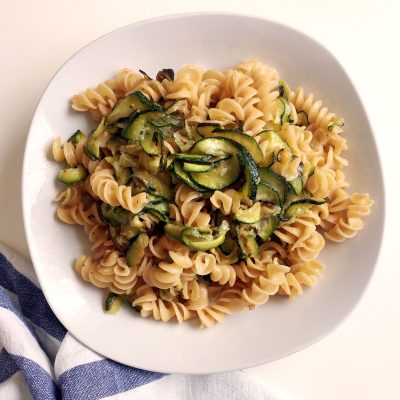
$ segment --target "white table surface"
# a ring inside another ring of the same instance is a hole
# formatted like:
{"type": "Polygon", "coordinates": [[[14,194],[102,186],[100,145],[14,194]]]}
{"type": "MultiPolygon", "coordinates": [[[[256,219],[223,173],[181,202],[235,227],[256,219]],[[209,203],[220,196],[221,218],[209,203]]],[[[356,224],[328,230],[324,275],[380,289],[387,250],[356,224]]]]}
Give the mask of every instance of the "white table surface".
{"type": "Polygon", "coordinates": [[[316,38],[336,55],[350,75],[359,91],[369,114],[378,141],[385,174],[387,200],[387,217],[384,241],[376,271],[365,295],[356,309],[340,328],[320,342],[294,355],[247,371],[266,385],[293,399],[400,399],[400,388],[398,377],[400,354],[400,294],[399,227],[400,222],[399,179],[398,164],[400,143],[399,114],[399,80],[398,45],[395,39],[400,37],[399,20],[399,4],[394,1],[307,1],[299,2],[288,0],[282,1],[232,1],[204,0],[197,2],[175,0],[165,1],[144,0],[140,1],[69,0],[65,1],[42,0],[32,1],[0,0],[0,75],[1,79],[0,112],[0,239],[29,257],[22,221],[20,179],[24,146],[30,123],[37,103],[47,83],[64,61],[84,45],[101,35],[122,26],[147,18],[180,12],[215,10],[240,12],[259,15],[290,25],[316,38]]]}

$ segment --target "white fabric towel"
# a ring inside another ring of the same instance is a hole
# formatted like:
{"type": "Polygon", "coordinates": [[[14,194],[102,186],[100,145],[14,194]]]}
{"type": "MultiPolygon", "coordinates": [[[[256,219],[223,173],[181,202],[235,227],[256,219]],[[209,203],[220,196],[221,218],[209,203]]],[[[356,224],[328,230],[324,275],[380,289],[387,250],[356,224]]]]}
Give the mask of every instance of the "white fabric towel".
{"type": "Polygon", "coordinates": [[[279,397],[241,371],[200,376],[180,375],[166,375],[125,366],[101,356],[84,346],[65,330],[50,309],[39,286],[32,264],[4,245],[0,243],[0,399],[36,399],[40,400],[69,399],[74,400],[113,399],[148,400],[152,399],[175,400],[278,400],[279,397]]]}

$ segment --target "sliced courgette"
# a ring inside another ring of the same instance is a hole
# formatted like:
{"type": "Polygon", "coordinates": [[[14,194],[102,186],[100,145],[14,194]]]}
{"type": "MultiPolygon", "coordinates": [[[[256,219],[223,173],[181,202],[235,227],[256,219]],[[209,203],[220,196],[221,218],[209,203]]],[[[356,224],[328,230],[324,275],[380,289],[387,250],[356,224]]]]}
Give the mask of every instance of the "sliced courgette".
{"type": "Polygon", "coordinates": [[[211,163],[207,164],[197,164],[185,162],[183,164],[183,170],[187,172],[205,172],[211,169],[212,168],[212,164],[211,163]]]}
{"type": "Polygon", "coordinates": [[[146,131],[140,138],[140,143],[143,149],[147,154],[152,155],[157,155],[163,157],[164,155],[164,140],[161,133],[152,131],[146,131]]]}
{"type": "Polygon", "coordinates": [[[179,111],[184,111],[187,106],[187,100],[185,99],[179,99],[174,102],[165,110],[166,114],[170,114],[175,113],[179,111]]]}
{"type": "Polygon", "coordinates": [[[221,128],[221,126],[219,123],[205,122],[203,123],[199,123],[197,126],[197,131],[201,136],[208,137],[210,136],[214,129],[221,128]]]}
{"type": "Polygon", "coordinates": [[[179,153],[175,155],[176,160],[193,163],[200,164],[208,164],[212,161],[213,157],[212,155],[198,154],[183,153],[179,153]]]}
{"type": "Polygon", "coordinates": [[[257,142],[250,136],[238,130],[225,130],[218,128],[214,129],[210,135],[210,137],[221,137],[230,139],[240,144],[245,148],[246,148],[251,155],[254,160],[258,163],[263,159],[263,154],[257,142]]]}
{"type": "Polygon", "coordinates": [[[149,239],[146,233],[141,233],[135,240],[131,245],[126,254],[126,258],[128,266],[131,268],[139,264],[139,263],[142,259],[144,255],[145,249],[147,248],[149,241],[149,239]]]}
{"type": "Polygon", "coordinates": [[[120,152],[121,148],[121,146],[124,146],[128,144],[128,141],[118,136],[119,137],[114,137],[110,139],[107,143],[106,147],[110,150],[113,155],[113,156],[120,152]]]}
{"type": "Polygon", "coordinates": [[[149,213],[157,217],[159,220],[164,222],[168,222],[169,218],[169,208],[168,203],[164,201],[165,202],[153,203],[149,203],[145,206],[144,211],[149,213]]]}
{"type": "Polygon", "coordinates": [[[129,246],[129,240],[124,236],[123,236],[117,228],[111,225],[109,225],[108,230],[109,236],[111,239],[113,243],[115,248],[119,251],[124,253],[128,250],[129,246]]]}
{"type": "Polygon", "coordinates": [[[309,177],[313,175],[315,171],[315,167],[313,164],[305,162],[303,168],[303,172],[302,176],[303,186],[304,187],[309,177]]]}
{"type": "Polygon", "coordinates": [[[84,147],[85,154],[91,159],[96,160],[100,159],[100,147],[105,147],[109,137],[107,133],[105,122],[105,118],[103,118],[96,129],[92,133],[89,137],[84,147]]]}
{"type": "Polygon", "coordinates": [[[131,226],[130,224],[125,224],[127,225],[121,225],[120,232],[121,234],[129,240],[133,239],[135,237],[140,233],[140,229],[136,227],[131,226]]]}
{"type": "Polygon", "coordinates": [[[170,177],[168,173],[161,173],[156,176],[151,174],[150,172],[144,169],[134,171],[134,177],[143,183],[149,193],[158,197],[164,198],[166,200],[170,200],[172,195],[171,190],[171,182],[170,177]]]}
{"type": "Polygon", "coordinates": [[[109,293],[106,298],[105,300],[104,307],[105,312],[109,314],[116,314],[119,310],[121,306],[123,303],[123,299],[117,294],[113,293],[109,293]]]}
{"type": "Polygon", "coordinates": [[[238,243],[240,250],[242,259],[245,259],[249,257],[257,257],[258,253],[259,247],[256,240],[256,235],[253,227],[249,227],[244,224],[240,224],[239,228],[237,230],[238,235],[237,236],[238,243]]]}
{"type": "Polygon", "coordinates": [[[218,228],[215,235],[205,234],[201,233],[198,229],[194,228],[187,228],[182,231],[181,238],[182,243],[191,248],[195,250],[201,251],[205,251],[220,246],[224,242],[226,233],[228,232],[230,228],[228,222],[224,220],[218,228]]]}
{"type": "Polygon", "coordinates": [[[224,255],[230,255],[234,250],[236,243],[229,231],[226,235],[225,238],[224,242],[220,245],[220,248],[224,255]]]}
{"type": "Polygon", "coordinates": [[[258,170],[261,184],[262,182],[268,185],[278,194],[279,198],[279,203],[282,208],[286,200],[287,190],[288,192],[288,187],[286,182],[284,178],[277,174],[269,168],[259,168],[258,170]]]}
{"type": "Polygon", "coordinates": [[[64,169],[59,171],[58,176],[59,181],[60,181],[65,184],[72,184],[83,181],[87,176],[88,174],[87,170],[84,167],[80,165],[76,167],[64,169]]]}
{"type": "Polygon", "coordinates": [[[137,112],[135,116],[129,125],[121,132],[121,136],[126,139],[137,141],[139,141],[141,137],[145,131],[151,129],[149,123],[163,117],[165,114],[161,111],[147,110],[137,112]]]}
{"type": "Polygon", "coordinates": [[[308,127],[309,124],[308,117],[307,113],[304,111],[299,111],[297,114],[298,120],[297,125],[300,126],[308,127]]]}
{"type": "Polygon", "coordinates": [[[75,145],[86,138],[85,134],[82,131],[78,130],[68,139],[68,142],[73,144],[75,145]]]}
{"type": "Polygon", "coordinates": [[[153,110],[162,111],[162,106],[149,100],[143,93],[136,91],[126,96],[124,100],[120,103],[115,106],[112,111],[107,117],[107,125],[113,124],[120,119],[128,117],[135,111],[149,110],[153,110]]]}
{"type": "Polygon", "coordinates": [[[263,131],[256,136],[259,137],[259,142],[267,142],[267,151],[265,155],[263,155],[263,160],[259,164],[260,166],[267,167],[271,166],[274,163],[276,154],[282,149],[286,149],[290,151],[290,149],[286,142],[280,138],[280,137],[275,131],[271,130],[263,131]]]}
{"type": "Polygon", "coordinates": [[[186,226],[178,224],[167,223],[164,227],[164,229],[165,233],[173,239],[179,241],[181,240],[181,236],[184,229],[185,230],[187,228],[186,226]]]}
{"type": "Polygon", "coordinates": [[[173,163],[173,170],[174,174],[178,179],[182,180],[185,184],[194,189],[200,192],[204,192],[208,190],[208,189],[201,186],[196,183],[187,172],[186,173],[183,169],[182,163],[176,160],[173,163]]]}
{"type": "Polygon", "coordinates": [[[242,147],[240,152],[236,155],[239,159],[240,163],[244,169],[245,175],[245,181],[242,187],[241,191],[246,198],[252,200],[256,199],[257,191],[257,186],[260,180],[257,166],[252,158],[250,154],[246,149],[242,147]]]}
{"type": "Polygon", "coordinates": [[[298,176],[298,177],[292,180],[287,182],[296,195],[300,195],[303,189],[303,181],[301,176],[298,176]]]}
{"type": "Polygon", "coordinates": [[[193,172],[189,175],[196,184],[207,189],[218,190],[228,187],[238,180],[242,167],[237,156],[237,154],[241,152],[240,145],[228,139],[224,138],[205,138],[196,142],[189,152],[192,154],[204,154],[214,156],[223,156],[228,155],[232,156],[228,159],[223,160],[214,165],[212,169],[206,172],[193,172]]]}
{"type": "Polygon", "coordinates": [[[331,131],[336,127],[338,127],[340,128],[344,126],[344,118],[342,117],[337,117],[333,119],[332,120],[328,125],[328,130],[331,131]]]}
{"type": "Polygon", "coordinates": [[[249,208],[244,210],[242,209],[238,210],[234,216],[234,220],[244,223],[251,224],[260,221],[261,215],[261,206],[260,202],[256,202],[253,206],[249,208]]]}
{"type": "Polygon", "coordinates": [[[286,82],[282,80],[280,80],[278,84],[279,96],[284,98],[284,99],[288,101],[290,92],[290,89],[286,82]]]}
{"type": "Polygon", "coordinates": [[[259,183],[257,186],[257,191],[256,200],[274,204],[276,205],[280,205],[280,199],[278,193],[269,185],[265,183],[259,183]]]}
{"type": "Polygon", "coordinates": [[[278,218],[278,216],[270,216],[272,217],[261,219],[258,225],[257,230],[257,234],[264,242],[267,241],[275,230],[277,224],[278,218]]]}
{"type": "Polygon", "coordinates": [[[293,122],[293,120],[291,117],[291,108],[287,100],[283,97],[277,97],[274,102],[274,106],[277,113],[279,117],[279,123],[282,125],[287,122],[293,122]]]}
{"type": "Polygon", "coordinates": [[[102,203],[100,209],[101,214],[103,219],[109,224],[115,227],[122,225],[128,224],[132,215],[129,211],[119,206],[117,207],[112,207],[106,203],[102,203]]]}
{"type": "Polygon", "coordinates": [[[311,207],[313,205],[320,205],[325,203],[325,200],[321,199],[312,198],[310,199],[300,199],[292,201],[286,208],[282,216],[282,213],[281,215],[281,219],[285,221],[287,221],[291,219],[302,209],[311,207]]]}

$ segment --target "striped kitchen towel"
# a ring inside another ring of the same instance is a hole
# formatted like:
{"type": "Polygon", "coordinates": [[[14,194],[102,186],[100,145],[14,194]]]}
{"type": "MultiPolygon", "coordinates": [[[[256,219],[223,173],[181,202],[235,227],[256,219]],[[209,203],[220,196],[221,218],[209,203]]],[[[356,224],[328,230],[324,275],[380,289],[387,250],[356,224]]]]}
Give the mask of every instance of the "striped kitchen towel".
{"type": "Polygon", "coordinates": [[[270,392],[243,372],[234,372],[201,376],[169,375],[132,368],[105,358],[85,347],[66,331],[50,309],[40,288],[31,263],[21,257],[6,246],[0,243],[0,400],[35,399],[41,400],[64,399],[78,400],[83,399],[154,399],[217,400],[232,399],[249,400],[278,399],[277,395],[270,392]]]}

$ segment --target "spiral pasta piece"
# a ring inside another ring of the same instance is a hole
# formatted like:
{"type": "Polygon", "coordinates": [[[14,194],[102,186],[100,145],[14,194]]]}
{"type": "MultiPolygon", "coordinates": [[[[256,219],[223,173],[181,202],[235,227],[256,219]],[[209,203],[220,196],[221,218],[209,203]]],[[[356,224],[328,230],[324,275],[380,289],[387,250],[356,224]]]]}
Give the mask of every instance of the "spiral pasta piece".
{"type": "Polygon", "coordinates": [[[72,108],[76,111],[84,112],[92,110],[95,111],[99,111],[102,116],[108,115],[116,102],[117,98],[113,90],[105,83],[100,83],[95,89],[91,88],[88,89],[83,93],[73,96],[71,101],[72,103],[72,108]]]}
{"type": "Polygon", "coordinates": [[[239,210],[241,202],[242,196],[239,192],[233,189],[228,189],[222,192],[217,190],[213,194],[210,198],[210,202],[215,208],[220,210],[225,215],[232,214],[230,213],[235,213],[239,210]]]}
{"type": "Polygon", "coordinates": [[[131,187],[123,185],[118,185],[113,176],[113,170],[105,168],[96,170],[90,177],[90,181],[92,189],[96,196],[106,203],[112,206],[121,206],[125,209],[135,214],[141,211],[147,202],[147,197],[146,193],[140,193],[133,196],[131,187]]]}
{"type": "Polygon", "coordinates": [[[313,131],[319,128],[327,129],[329,124],[336,116],[335,114],[329,112],[327,107],[322,107],[322,101],[314,101],[314,95],[312,94],[305,95],[303,87],[299,87],[296,91],[291,91],[289,95],[289,101],[295,105],[296,110],[303,111],[307,113],[308,119],[310,126],[307,128],[313,131]]]}
{"type": "Polygon", "coordinates": [[[215,304],[200,310],[196,311],[198,317],[200,321],[200,326],[201,328],[213,326],[215,323],[219,323],[223,321],[226,314],[230,314],[234,311],[243,309],[244,305],[241,299],[241,293],[240,289],[235,288],[231,288],[223,292],[218,300],[215,304]]]}
{"type": "Polygon", "coordinates": [[[104,257],[97,261],[93,261],[92,257],[80,256],[75,263],[75,268],[85,281],[92,283],[94,286],[102,288],[107,288],[112,292],[118,294],[127,294],[131,293],[132,289],[135,285],[137,281],[137,268],[129,268],[124,257],[122,257],[117,251],[112,251],[104,255],[104,257]]]}
{"type": "Polygon", "coordinates": [[[315,261],[306,261],[291,265],[291,271],[285,274],[285,279],[280,285],[279,293],[283,295],[288,295],[292,300],[298,296],[303,294],[303,286],[314,287],[319,279],[322,277],[322,272],[325,268],[325,265],[319,262],[315,261]]]}
{"type": "Polygon", "coordinates": [[[104,223],[98,211],[97,204],[95,203],[91,204],[89,208],[86,209],[84,203],[79,203],[78,205],[71,207],[58,207],[56,212],[59,219],[65,223],[69,224],[88,225],[100,224],[104,224],[104,223]]]}
{"type": "Polygon", "coordinates": [[[184,221],[186,225],[191,226],[207,226],[209,223],[211,218],[209,214],[201,211],[205,205],[205,201],[194,201],[202,197],[201,193],[194,190],[183,184],[178,187],[175,197],[175,201],[178,206],[180,206],[180,211],[184,221]]]}
{"type": "Polygon", "coordinates": [[[279,290],[280,285],[284,282],[285,274],[290,271],[290,267],[274,262],[266,266],[266,274],[261,275],[256,279],[250,282],[250,286],[242,290],[242,299],[250,306],[255,306],[263,304],[267,302],[270,296],[275,295],[279,290]]]}

